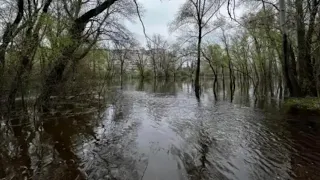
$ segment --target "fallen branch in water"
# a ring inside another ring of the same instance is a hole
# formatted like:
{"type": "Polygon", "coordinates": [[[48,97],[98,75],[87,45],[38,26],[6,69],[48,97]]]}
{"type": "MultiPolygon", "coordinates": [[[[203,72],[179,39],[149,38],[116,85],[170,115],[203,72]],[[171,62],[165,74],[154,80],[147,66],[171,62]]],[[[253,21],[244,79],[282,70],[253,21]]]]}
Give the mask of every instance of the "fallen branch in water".
{"type": "Polygon", "coordinates": [[[144,176],[148,166],[149,161],[148,161],[143,173],[140,179],[141,180],[142,180],[144,176]]]}

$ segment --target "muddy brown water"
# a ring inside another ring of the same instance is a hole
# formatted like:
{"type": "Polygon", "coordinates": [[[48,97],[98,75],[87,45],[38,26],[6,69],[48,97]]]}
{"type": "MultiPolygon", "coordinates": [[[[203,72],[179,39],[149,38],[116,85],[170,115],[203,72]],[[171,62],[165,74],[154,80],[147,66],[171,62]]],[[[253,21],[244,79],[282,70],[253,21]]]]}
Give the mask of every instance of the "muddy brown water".
{"type": "Polygon", "coordinates": [[[283,115],[277,111],[278,103],[256,101],[250,97],[251,90],[244,94],[236,90],[234,97],[234,102],[230,102],[229,93],[218,92],[218,101],[214,97],[211,85],[204,86],[200,102],[195,98],[191,83],[138,83],[132,82],[124,85],[122,89],[116,85],[106,96],[108,100],[99,109],[76,103],[50,115],[20,120],[18,125],[12,119],[9,128],[4,119],[0,127],[1,134],[0,151],[0,179],[99,179],[142,180],[225,179],[239,180],[278,179],[288,179],[315,180],[320,179],[320,135],[317,122],[318,117],[303,115],[283,115]]]}

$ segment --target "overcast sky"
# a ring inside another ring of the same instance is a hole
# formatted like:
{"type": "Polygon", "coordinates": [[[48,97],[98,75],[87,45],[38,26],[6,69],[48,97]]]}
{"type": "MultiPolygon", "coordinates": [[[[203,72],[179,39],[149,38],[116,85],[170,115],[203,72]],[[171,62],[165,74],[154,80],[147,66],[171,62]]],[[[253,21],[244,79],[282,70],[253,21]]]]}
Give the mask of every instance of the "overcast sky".
{"type": "MultiPolygon", "coordinates": [[[[173,40],[175,37],[174,35],[169,33],[168,30],[168,24],[174,19],[175,15],[178,11],[179,7],[182,5],[185,0],[139,0],[138,2],[142,5],[145,11],[144,10],[143,18],[144,26],[145,24],[147,34],[150,36],[153,34],[160,34],[165,37],[169,40],[173,40]]],[[[145,40],[141,23],[137,20],[135,24],[129,23],[131,22],[126,23],[127,26],[130,31],[136,34],[136,38],[142,43],[145,43],[145,40]]]]}
{"type": "MultiPolygon", "coordinates": [[[[154,34],[160,34],[170,41],[174,41],[177,34],[173,34],[168,31],[168,24],[173,21],[176,14],[181,6],[186,0],[137,0],[143,6],[144,12],[142,17],[148,36],[152,36],[154,34]]],[[[147,44],[146,43],[143,33],[142,25],[137,18],[136,23],[125,22],[128,29],[136,35],[136,39],[143,45],[147,44]]],[[[220,13],[226,17],[230,17],[228,15],[226,4],[220,8],[220,13]]],[[[209,35],[211,40],[215,41],[219,38],[215,31],[209,35]]],[[[243,13],[243,8],[237,7],[236,10],[236,17],[243,13]]]]}

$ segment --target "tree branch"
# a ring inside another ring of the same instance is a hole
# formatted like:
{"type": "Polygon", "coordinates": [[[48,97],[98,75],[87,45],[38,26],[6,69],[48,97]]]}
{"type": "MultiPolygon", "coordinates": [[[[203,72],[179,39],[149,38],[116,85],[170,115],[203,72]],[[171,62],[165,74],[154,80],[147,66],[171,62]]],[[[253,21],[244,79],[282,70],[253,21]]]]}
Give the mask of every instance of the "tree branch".
{"type": "Polygon", "coordinates": [[[118,0],[107,0],[95,8],[92,9],[88,11],[74,21],[77,23],[87,23],[91,18],[96,16],[103,12],[104,10],[108,8],[116,2],[118,0]]]}

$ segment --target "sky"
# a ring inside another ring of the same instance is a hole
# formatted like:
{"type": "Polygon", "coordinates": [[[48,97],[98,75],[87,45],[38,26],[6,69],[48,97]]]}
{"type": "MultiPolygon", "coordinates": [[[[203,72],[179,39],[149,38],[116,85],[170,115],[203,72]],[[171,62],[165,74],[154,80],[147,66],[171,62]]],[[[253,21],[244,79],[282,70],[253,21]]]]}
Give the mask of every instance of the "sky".
{"type": "MultiPolygon", "coordinates": [[[[161,34],[167,41],[172,42],[177,38],[177,33],[170,33],[168,29],[168,25],[173,21],[179,9],[186,0],[137,0],[143,7],[144,12],[142,19],[145,26],[147,35],[150,37],[154,34],[161,34]]],[[[142,46],[146,46],[146,40],[144,35],[142,26],[138,18],[135,23],[127,22],[126,23],[127,28],[133,33],[135,34],[136,39],[140,42],[142,46]]],[[[227,6],[225,3],[220,9],[220,14],[226,17],[229,17],[227,10],[227,6]]],[[[214,41],[217,41],[218,38],[216,33],[214,32],[208,35],[212,37],[205,37],[209,38],[214,41]]],[[[243,13],[243,8],[237,7],[235,13],[237,17],[243,13]]]]}
{"type": "MultiPolygon", "coordinates": [[[[170,41],[174,40],[176,35],[173,34],[168,31],[168,23],[172,22],[179,8],[184,2],[186,0],[140,0],[138,1],[143,7],[144,11],[142,19],[146,29],[146,33],[150,36],[153,34],[160,34],[170,41]]],[[[135,23],[126,22],[127,28],[136,35],[136,38],[140,43],[145,44],[145,38],[143,32],[142,26],[138,19],[135,23]]]]}

